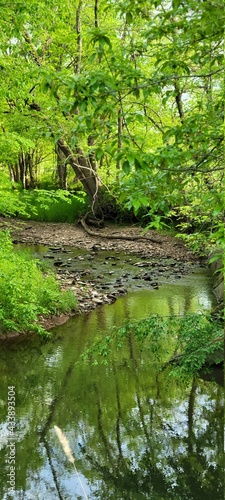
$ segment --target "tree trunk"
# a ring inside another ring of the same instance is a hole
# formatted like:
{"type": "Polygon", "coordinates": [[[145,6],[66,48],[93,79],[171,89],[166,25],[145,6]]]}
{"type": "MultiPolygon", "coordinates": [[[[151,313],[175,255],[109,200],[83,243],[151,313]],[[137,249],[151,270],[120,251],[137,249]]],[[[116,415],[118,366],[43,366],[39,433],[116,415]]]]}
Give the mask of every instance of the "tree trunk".
{"type": "Polygon", "coordinates": [[[176,92],[175,97],[177,108],[179,115],[181,123],[184,124],[184,115],[182,99],[182,93],[179,87],[179,85],[175,80],[174,85],[174,87],[176,92]]]}
{"type": "Polygon", "coordinates": [[[60,189],[65,190],[67,189],[67,172],[66,157],[58,146],[56,143],[55,150],[57,157],[57,173],[59,184],[60,189]]]}
{"type": "Polygon", "coordinates": [[[98,14],[99,5],[98,4],[98,0],[95,0],[94,12],[95,20],[95,28],[98,28],[99,27],[98,14]]]}
{"type": "Polygon", "coordinates": [[[13,165],[8,165],[10,179],[12,183],[15,183],[16,182],[15,175],[13,167],[13,165]]]}
{"type": "Polygon", "coordinates": [[[25,158],[25,154],[22,152],[21,154],[18,162],[19,166],[19,179],[22,185],[23,189],[27,188],[26,187],[26,171],[25,158]]]}
{"type": "MultiPolygon", "coordinates": [[[[95,154],[93,151],[90,151],[88,157],[88,159],[90,162],[92,168],[95,172],[97,170],[97,166],[95,154]]],[[[94,139],[93,135],[89,135],[88,140],[88,145],[89,147],[94,145],[94,139]]]]}
{"type": "Polygon", "coordinates": [[[95,216],[97,210],[99,206],[99,193],[100,195],[99,182],[96,173],[91,164],[89,158],[85,154],[81,148],[77,147],[74,155],[70,148],[63,139],[59,139],[57,142],[58,147],[64,155],[66,159],[66,162],[70,164],[76,174],[76,175],[81,182],[83,186],[85,191],[89,197],[91,201],[92,205],[92,210],[95,216]]]}
{"type": "Polygon", "coordinates": [[[34,188],[36,184],[34,170],[34,152],[30,153],[26,153],[22,152],[19,158],[17,163],[13,166],[11,165],[9,166],[10,172],[10,177],[14,182],[21,183],[23,189],[34,188]]]}
{"type": "Polygon", "coordinates": [[[75,74],[80,74],[81,69],[82,49],[82,43],[81,24],[81,18],[82,4],[83,4],[82,0],[80,0],[76,11],[76,23],[77,43],[77,55],[76,55],[74,68],[75,74]]]}
{"type": "Polygon", "coordinates": [[[27,153],[26,156],[26,162],[28,167],[29,175],[29,186],[26,186],[33,189],[36,187],[36,183],[34,169],[34,151],[31,153],[27,153]]]}

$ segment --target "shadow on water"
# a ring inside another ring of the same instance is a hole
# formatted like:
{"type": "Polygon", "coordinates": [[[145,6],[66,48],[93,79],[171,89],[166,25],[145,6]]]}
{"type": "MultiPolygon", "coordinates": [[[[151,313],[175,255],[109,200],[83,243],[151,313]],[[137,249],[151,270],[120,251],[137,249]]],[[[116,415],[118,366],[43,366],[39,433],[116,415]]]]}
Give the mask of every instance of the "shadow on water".
{"type": "MultiPolygon", "coordinates": [[[[112,326],[121,325],[124,319],[143,318],[153,313],[168,315],[198,311],[201,305],[210,309],[213,299],[210,290],[210,282],[203,274],[200,280],[190,276],[176,284],[164,284],[157,290],[145,290],[131,291],[111,305],[101,306],[90,313],[72,318],[68,323],[54,329],[52,339],[48,341],[39,338],[17,339],[10,343],[1,345],[0,360],[0,404],[2,409],[0,452],[0,487],[2,499],[50,500],[59,498],[64,500],[85,498],[80,481],[89,499],[151,500],[210,500],[223,498],[223,389],[218,383],[198,378],[185,386],[170,377],[170,368],[161,372],[161,365],[154,360],[149,350],[141,353],[132,336],[127,339],[123,349],[112,353],[106,365],[102,364],[76,363],[86,347],[91,345],[97,335],[101,338],[109,333],[112,326]],[[15,386],[16,398],[16,495],[11,497],[7,493],[8,460],[6,407],[8,385],[15,386]],[[68,461],[54,432],[54,425],[59,426],[66,434],[74,456],[79,478],[68,461]]],[[[168,354],[172,347],[168,338],[168,354]]]]}

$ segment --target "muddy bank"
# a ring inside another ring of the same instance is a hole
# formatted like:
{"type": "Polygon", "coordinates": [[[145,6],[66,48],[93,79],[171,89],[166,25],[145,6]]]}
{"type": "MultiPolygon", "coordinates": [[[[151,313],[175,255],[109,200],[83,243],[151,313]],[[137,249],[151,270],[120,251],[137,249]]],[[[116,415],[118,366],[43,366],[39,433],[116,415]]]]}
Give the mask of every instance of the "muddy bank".
{"type": "Polygon", "coordinates": [[[18,242],[59,246],[68,246],[90,250],[95,245],[100,249],[125,251],[129,253],[134,253],[138,255],[144,255],[162,257],[171,257],[185,261],[191,260],[195,260],[194,256],[185,246],[182,241],[168,235],[162,234],[152,230],[145,233],[146,237],[152,237],[158,239],[159,243],[150,242],[149,240],[131,240],[117,239],[110,240],[110,234],[119,237],[130,236],[143,236],[142,230],[139,226],[135,225],[130,226],[111,224],[102,229],[94,230],[99,232],[99,237],[91,236],[85,232],[83,228],[74,224],[62,223],[45,223],[33,221],[24,221],[16,219],[0,217],[0,230],[9,229],[14,240],[18,242]],[[100,235],[105,235],[109,237],[102,239],[100,235]]]}

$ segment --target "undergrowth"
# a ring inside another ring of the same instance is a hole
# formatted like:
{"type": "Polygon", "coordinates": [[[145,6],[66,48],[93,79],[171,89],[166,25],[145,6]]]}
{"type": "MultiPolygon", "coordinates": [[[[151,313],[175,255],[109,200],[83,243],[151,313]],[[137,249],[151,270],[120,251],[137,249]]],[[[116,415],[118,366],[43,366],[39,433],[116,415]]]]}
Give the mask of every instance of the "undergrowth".
{"type": "Polygon", "coordinates": [[[76,221],[85,210],[87,206],[87,197],[84,192],[78,192],[75,194],[62,190],[52,191],[54,190],[35,190],[31,191],[24,191],[19,194],[19,200],[24,206],[26,214],[22,218],[30,218],[33,220],[44,222],[65,222],[72,223],[76,221]]]}
{"type": "Polygon", "coordinates": [[[45,329],[40,326],[40,317],[52,315],[57,315],[68,312],[76,308],[76,300],[73,293],[68,291],[62,292],[54,276],[50,271],[42,272],[39,266],[38,261],[32,258],[28,252],[14,252],[12,241],[8,232],[0,231],[0,334],[7,332],[37,332],[41,334],[46,334],[45,329]]]}
{"type": "Polygon", "coordinates": [[[19,184],[12,184],[7,178],[3,176],[2,183],[0,187],[0,214],[4,216],[16,216],[25,219],[30,219],[45,222],[74,222],[84,213],[88,205],[87,196],[82,190],[75,193],[71,193],[64,190],[47,190],[43,189],[23,190],[19,184]]]}

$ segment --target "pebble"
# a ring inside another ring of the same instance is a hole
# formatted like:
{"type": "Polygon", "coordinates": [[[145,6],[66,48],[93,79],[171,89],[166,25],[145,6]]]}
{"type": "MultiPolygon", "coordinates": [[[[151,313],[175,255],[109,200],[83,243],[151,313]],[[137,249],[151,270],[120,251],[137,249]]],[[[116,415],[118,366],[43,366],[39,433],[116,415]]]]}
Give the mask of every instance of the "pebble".
{"type": "Polygon", "coordinates": [[[62,250],[62,247],[51,247],[50,245],[49,250],[51,250],[53,252],[58,252],[62,250]]]}
{"type": "Polygon", "coordinates": [[[153,278],[149,275],[147,275],[145,276],[144,274],[143,279],[146,281],[151,281],[152,279],[153,278]]]}
{"type": "Polygon", "coordinates": [[[92,299],[95,304],[103,304],[103,300],[100,298],[94,298],[92,299]]]}

